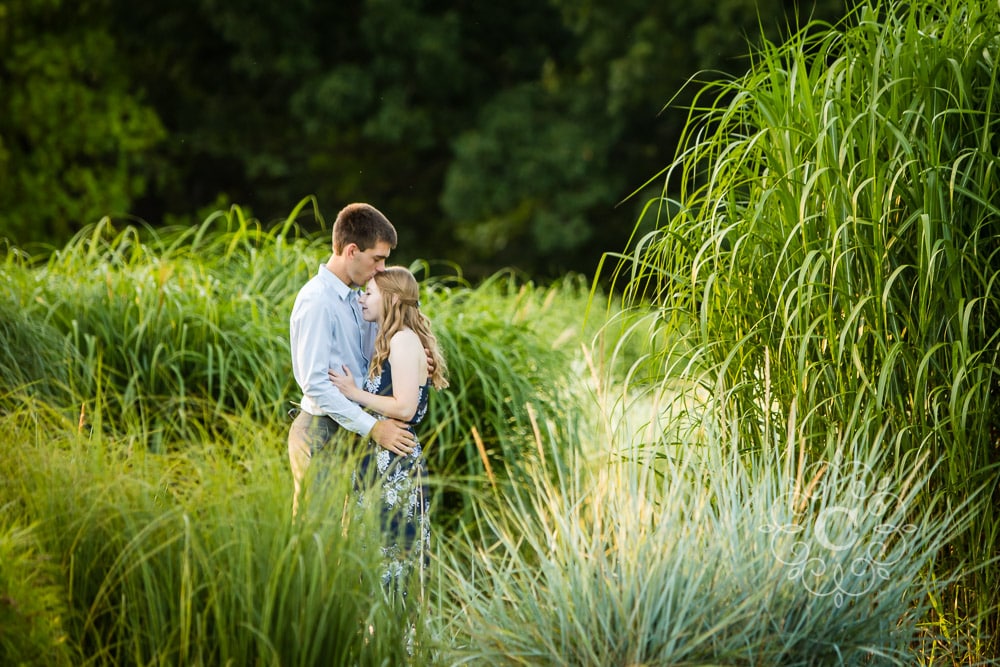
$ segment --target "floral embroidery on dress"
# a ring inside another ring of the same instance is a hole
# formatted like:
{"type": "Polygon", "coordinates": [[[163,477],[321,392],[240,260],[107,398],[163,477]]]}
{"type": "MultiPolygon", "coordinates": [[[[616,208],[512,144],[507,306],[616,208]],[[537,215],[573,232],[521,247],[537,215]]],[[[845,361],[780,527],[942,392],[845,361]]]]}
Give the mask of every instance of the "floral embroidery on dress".
{"type": "MultiPolygon", "coordinates": [[[[422,576],[429,556],[430,524],[428,516],[429,499],[425,482],[427,471],[418,440],[413,452],[405,456],[398,456],[372,442],[367,443],[367,451],[352,477],[359,507],[364,508],[371,499],[366,490],[380,490],[383,539],[381,549],[383,560],[382,584],[392,591],[396,591],[405,596],[409,575],[415,570],[422,576]]],[[[366,379],[364,384],[366,391],[383,395],[392,395],[391,367],[386,360],[378,376],[366,379]]],[[[409,421],[411,433],[428,411],[429,383],[420,387],[416,415],[409,421]]]]}
{"type": "Polygon", "coordinates": [[[364,382],[364,389],[368,392],[374,394],[380,394],[379,389],[381,384],[382,376],[381,372],[378,376],[366,378],[364,382]]]}

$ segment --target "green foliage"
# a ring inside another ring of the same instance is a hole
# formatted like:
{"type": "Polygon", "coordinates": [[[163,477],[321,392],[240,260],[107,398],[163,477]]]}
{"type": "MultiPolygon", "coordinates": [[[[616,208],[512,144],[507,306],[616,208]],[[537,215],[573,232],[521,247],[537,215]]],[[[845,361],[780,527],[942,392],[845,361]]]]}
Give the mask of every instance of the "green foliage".
{"type": "MultiPolygon", "coordinates": [[[[564,101],[547,94],[540,85],[527,85],[501,93],[482,110],[477,130],[467,132],[455,140],[455,161],[447,173],[441,203],[451,218],[461,221],[454,232],[474,260],[497,255],[513,262],[526,258],[574,253],[587,245],[593,232],[585,219],[584,212],[611,202],[624,188],[620,178],[601,178],[607,174],[606,158],[616,133],[596,133],[568,109],[564,101]]],[[[553,259],[563,268],[567,260],[558,257],[553,259]]]]}
{"type": "MultiPolygon", "coordinates": [[[[400,254],[407,258],[444,258],[458,263],[477,281],[510,265],[546,281],[567,271],[591,273],[604,250],[623,246],[635,211],[619,203],[654,174],[682,131],[684,115],[663,102],[690,97],[689,80],[744,72],[747,35],[774,34],[795,23],[784,2],[740,0],[710,3],[626,1],[469,3],[299,0],[279,4],[257,0],[232,5],[211,0],[174,3],[168,12],[156,4],[117,0],[15,2],[3,4],[0,46],[0,231],[21,244],[46,239],[59,247],[84,226],[105,215],[139,217],[158,227],[179,220],[201,223],[192,213],[218,201],[238,203],[267,221],[281,218],[291,203],[312,192],[327,208],[358,200],[376,202],[400,227],[400,254]]],[[[834,17],[843,13],[844,0],[817,0],[799,11],[834,17]]]]}
{"type": "Polygon", "coordinates": [[[495,93],[498,80],[509,86],[536,76],[554,35],[551,10],[546,5],[521,1],[498,8],[483,4],[444,9],[431,3],[333,2],[305,1],[282,5],[262,2],[230,7],[206,0],[198,0],[167,13],[141,3],[115,2],[110,21],[128,53],[132,77],[143,82],[172,137],[159,153],[171,169],[161,185],[135,207],[139,216],[156,221],[166,212],[188,215],[223,192],[229,201],[245,203],[268,220],[310,191],[327,206],[358,200],[373,201],[399,225],[401,250],[413,257],[453,257],[454,239],[438,204],[443,176],[451,159],[451,141],[457,130],[472,123],[480,105],[495,93]],[[190,37],[166,58],[159,44],[173,42],[180,32],[190,37]],[[520,32],[533,37],[511,43],[510,34],[520,32]]]}
{"type": "MultiPolygon", "coordinates": [[[[865,6],[840,28],[812,24],[783,45],[764,45],[746,77],[702,90],[676,161],[664,172],[679,198],[663,199],[650,209],[658,230],[637,239],[617,276],[633,304],[653,302],[669,330],[686,332],[693,362],[684,376],[709,395],[704,424],[738,424],[740,448],[765,451],[776,442],[801,439],[816,457],[826,457],[831,424],[846,438],[885,432],[882,442],[899,461],[924,448],[940,463],[930,484],[958,502],[985,487],[987,495],[997,494],[998,368],[1000,344],[997,255],[1000,250],[1000,177],[997,170],[997,61],[1000,12],[995,5],[943,0],[932,3],[865,6]]],[[[969,587],[976,592],[967,616],[980,615],[978,634],[996,636],[995,593],[998,583],[995,546],[1000,530],[994,504],[984,504],[967,536],[956,540],[951,548],[975,565],[952,596],[969,587]]],[[[664,359],[654,353],[643,362],[653,368],[664,359]]]]}
{"type": "MultiPolygon", "coordinates": [[[[6,450],[4,468],[19,475],[18,497],[26,516],[39,517],[34,534],[40,550],[59,555],[73,606],[61,639],[79,651],[89,665],[156,664],[381,664],[403,660],[406,625],[380,590],[371,555],[362,548],[373,521],[359,514],[349,528],[339,522],[351,481],[346,476],[330,477],[326,495],[314,495],[310,511],[294,524],[290,516],[290,478],[273,445],[285,436],[281,424],[267,428],[244,420],[241,466],[209,441],[193,443],[187,452],[153,456],[123,438],[89,437],[43,415],[35,415],[45,438],[30,433],[26,411],[4,419],[4,435],[17,437],[18,447],[6,450]]],[[[42,559],[5,559],[2,566],[29,586],[50,570],[27,570],[42,559]]],[[[34,619],[37,627],[54,620],[54,611],[38,607],[49,603],[48,589],[37,588],[18,602],[47,613],[34,619]]],[[[2,634],[27,626],[25,620],[18,625],[3,625],[2,634]]]]}
{"type": "Polygon", "coordinates": [[[82,225],[108,214],[125,214],[151,184],[149,150],[166,136],[156,112],[131,90],[133,82],[120,66],[122,57],[104,16],[107,3],[65,3],[59,0],[43,3],[17,0],[3,4],[0,16],[0,232],[23,243],[56,237],[61,242],[82,225]]]}

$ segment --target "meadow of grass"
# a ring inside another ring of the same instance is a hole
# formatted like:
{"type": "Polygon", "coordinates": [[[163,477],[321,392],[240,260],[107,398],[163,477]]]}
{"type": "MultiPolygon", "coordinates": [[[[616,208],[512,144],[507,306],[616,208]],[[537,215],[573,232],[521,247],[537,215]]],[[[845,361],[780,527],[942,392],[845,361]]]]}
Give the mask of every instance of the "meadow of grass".
{"type": "Polygon", "coordinates": [[[292,521],[285,438],[295,394],[287,348],[287,318],[296,292],[329,253],[329,238],[301,234],[297,219],[319,214],[307,199],[282,223],[266,228],[236,207],[211,215],[197,228],[157,229],[101,221],[61,248],[4,250],[0,295],[0,663],[20,665],[482,665],[921,665],[996,664],[997,424],[997,175],[993,109],[1000,8],[942,0],[921,5],[871,6],[837,28],[815,25],[757,53],[748,76],[704,91],[686,143],[664,176],[681,197],[650,203],[658,228],[620,255],[611,296],[575,277],[539,286],[511,271],[471,286],[455,267],[419,262],[422,299],[450,363],[452,387],[434,394],[422,433],[434,488],[434,536],[428,585],[411,589],[406,614],[386,598],[372,576],[372,517],[347,513],[347,475],[329,475],[299,521],[292,521]],[[418,614],[412,656],[405,650],[411,612],[418,614]]]}
{"type": "MultiPolygon", "coordinates": [[[[237,207],[212,215],[198,228],[157,230],[102,221],[63,247],[30,253],[11,248],[3,262],[3,376],[0,404],[4,450],[0,494],[5,507],[3,548],[13,551],[3,579],[15,582],[31,563],[46,562],[50,568],[3,591],[4,608],[23,622],[11,623],[5,658],[40,665],[61,656],[71,664],[375,664],[397,655],[404,626],[391,624],[365,576],[367,559],[351,539],[340,539],[344,488],[325,495],[330,510],[311,513],[317,525],[292,526],[286,440],[289,407],[297,400],[287,347],[287,319],[296,292],[328,254],[329,238],[303,238],[294,221],[308,200],[283,223],[266,231],[237,207]],[[380,627],[377,643],[358,629],[380,627]]],[[[589,284],[577,276],[543,287],[504,272],[472,288],[454,270],[437,274],[423,261],[412,267],[423,280],[422,306],[433,319],[449,363],[451,388],[435,396],[422,438],[438,491],[436,516],[442,532],[464,520],[481,492],[499,479],[523,481],[537,449],[530,443],[534,418],[556,425],[562,439],[574,443],[580,418],[571,368],[585,337],[579,313],[589,300],[589,284]]]]}
{"type": "MultiPolygon", "coordinates": [[[[582,347],[583,340],[609,340],[578,325],[591,296],[577,281],[543,288],[518,283],[506,274],[474,289],[448,278],[433,312],[452,360],[465,354],[451,326],[479,316],[478,326],[525,330],[521,337],[483,334],[471,349],[484,357],[461,360],[470,379],[456,383],[471,403],[478,390],[500,404],[508,395],[498,364],[531,364],[534,392],[522,407],[467,406],[455,396],[434,395],[443,421],[457,411],[471,426],[462,436],[429,426],[436,447],[454,452],[431,457],[439,488],[432,576],[426,591],[413,591],[423,613],[412,659],[403,650],[406,625],[370,576],[376,568],[360,545],[371,524],[342,522],[347,478],[334,476],[300,523],[291,521],[284,439],[288,421],[259,412],[269,399],[257,393],[240,410],[217,409],[215,427],[187,428],[155,413],[175,404],[149,402],[147,421],[121,414],[123,393],[147,380],[93,379],[99,394],[71,399],[73,372],[47,386],[24,384],[5,393],[0,427],[3,437],[2,612],[1,646],[8,663],[53,665],[252,664],[586,664],[831,664],[907,664],[915,648],[926,650],[928,634],[920,628],[932,597],[952,581],[946,571],[931,578],[933,560],[969,520],[962,507],[947,519],[909,511],[929,486],[931,465],[902,469],[865,441],[835,443],[842,460],[865,463],[821,474],[806,466],[803,445],[793,439],[740,459],[730,456],[738,424],[714,431],[690,419],[674,429],[669,448],[650,441],[650,428],[626,429],[623,423],[659,420],[657,402],[625,408],[606,378],[617,375],[630,388],[649,381],[627,372],[646,361],[642,349],[658,319],[647,313],[621,313],[612,319],[628,333],[610,337],[615,365],[599,366],[599,347],[582,347]],[[488,474],[471,430],[494,437],[488,474]],[[850,549],[809,553],[821,526],[823,538],[850,549]],[[166,424],[159,439],[144,430],[151,423],[166,424]],[[457,298],[459,312],[446,312],[449,298],[457,298]]],[[[43,356],[60,335],[8,338],[43,356]]],[[[27,284],[43,269],[6,267],[27,284]]],[[[246,340],[246,347],[281,345],[278,335],[246,340]]],[[[71,345],[55,345],[56,359],[72,360],[71,345]]],[[[188,384],[193,399],[208,401],[202,386],[188,384]]],[[[164,257],[151,253],[144,262],[154,272],[164,257]]],[[[249,359],[270,359],[270,352],[243,350],[249,359]]],[[[44,329],[58,320],[24,317],[44,329]]],[[[39,307],[71,298],[36,298],[39,307]]],[[[106,342],[94,340],[92,360],[106,342]]],[[[142,261],[129,269],[141,277],[142,261]]]]}

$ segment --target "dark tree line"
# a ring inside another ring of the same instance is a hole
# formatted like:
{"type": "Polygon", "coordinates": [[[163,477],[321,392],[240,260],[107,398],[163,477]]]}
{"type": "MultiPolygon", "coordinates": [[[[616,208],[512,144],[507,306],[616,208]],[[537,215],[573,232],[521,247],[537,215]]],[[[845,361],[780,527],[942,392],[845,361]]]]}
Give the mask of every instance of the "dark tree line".
{"type": "Polygon", "coordinates": [[[642,204],[660,185],[621,204],[671,160],[693,90],[684,83],[697,72],[701,78],[742,73],[749,42],[762,32],[775,40],[804,18],[839,19],[846,0],[787,1],[775,0],[508,0],[502,3],[461,0],[274,0],[137,2],[130,0],[8,0],[0,4],[0,234],[18,246],[37,241],[59,245],[83,225],[104,216],[140,218],[153,225],[198,222],[206,212],[234,202],[265,222],[283,218],[303,197],[316,195],[322,214],[330,218],[347,201],[368,200],[383,209],[401,230],[399,257],[454,260],[473,276],[511,265],[544,278],[570,270],[592,273],[602,252],[623,248],[642,204]]]}

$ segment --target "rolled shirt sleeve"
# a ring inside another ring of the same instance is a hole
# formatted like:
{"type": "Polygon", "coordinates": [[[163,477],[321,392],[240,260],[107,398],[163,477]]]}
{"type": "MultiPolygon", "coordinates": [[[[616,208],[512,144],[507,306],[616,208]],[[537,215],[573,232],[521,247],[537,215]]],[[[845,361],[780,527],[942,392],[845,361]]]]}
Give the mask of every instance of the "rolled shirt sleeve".
{"type": "Polygon", "coordinates": [[[367,374],[374,333],[374,324],[363,321],[356,305],[356,294],[322,264],[319,271],[298,293],[290,317],[290,345],[294,377],[302,392],[301,409],[313,415],[328,415],[345,428],[366,437],[376,422],[376,418],[342,395],[328,377],[328,369],[340,370],[346,364],[359,387],[367,374]]]}

